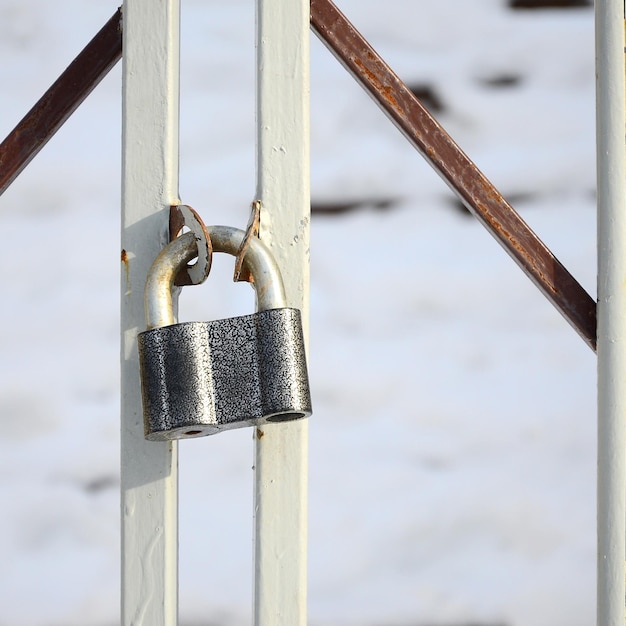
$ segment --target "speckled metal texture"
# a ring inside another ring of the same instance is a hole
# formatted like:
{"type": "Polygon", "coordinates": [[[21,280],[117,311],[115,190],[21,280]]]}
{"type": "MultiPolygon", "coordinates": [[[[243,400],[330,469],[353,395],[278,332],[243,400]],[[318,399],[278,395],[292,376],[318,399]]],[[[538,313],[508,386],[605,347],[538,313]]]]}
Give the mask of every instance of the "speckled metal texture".
{"type": "Polygon", "coordinates": [[[207,322],[188,322],[149,330],[139,334],[138,340],[142,385],[145,437],[150,440],[182,439],[212,434],[228,429],[308,417],[312,412],[300,311],[291,307],[263,311],[250,315],[207,322]]]}

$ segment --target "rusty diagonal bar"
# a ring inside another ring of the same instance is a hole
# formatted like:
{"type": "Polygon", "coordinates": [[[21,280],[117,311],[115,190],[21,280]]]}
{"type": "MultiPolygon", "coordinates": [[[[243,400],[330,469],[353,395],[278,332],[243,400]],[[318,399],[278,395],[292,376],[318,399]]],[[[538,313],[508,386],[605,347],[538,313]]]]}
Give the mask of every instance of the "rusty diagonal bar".
{"type": "MultiPolygon", "coordinates": [[[[399,78],[330,0],[311,0],[311,24],[314,31],[379,105],[412,144],[442,177],[468,208],[494,236],[550,301],[564,316],[592,349],[596,349],[596,303],[562,265],[486,177],[478,169],[399,78]]],[[[111,18],[0,145],[0,196],[122,56],[122,16],[119,8],[111,18]]]]}
{"type": "Polygon", "coordinates": [[[11,132],[0,145],[0,196],[98,84],[122,56],[122,44],[121,9],[116,12],[11,132]]]}
{"type": "Polygon", "coordinates": [[[489,180],[485,177],[364,38],[330,0],[311,0],[311,25],[316,34],[383,110],[410,142],[442,177],[468,208],[500,243],[541,291],[563,315],[591,348],[596,350],[596,303],[522,219],[489,180]]]}

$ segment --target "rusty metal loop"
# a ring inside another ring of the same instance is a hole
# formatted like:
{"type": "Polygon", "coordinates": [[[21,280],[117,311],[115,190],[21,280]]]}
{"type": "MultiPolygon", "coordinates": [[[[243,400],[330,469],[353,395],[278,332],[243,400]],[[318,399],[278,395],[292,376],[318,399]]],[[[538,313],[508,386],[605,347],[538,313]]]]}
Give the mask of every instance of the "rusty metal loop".
{"type": "Polygon", "coordinates": [[[244,263],[244,260],[252,238],[258,238],[259,234],[260,222],[261,200],[254,200],[251,204],[251,212],[245,235],[237,252],[233,280],[235,282],[254,282],[254,278],[244,263]]]}
{"type": "Polygon", "coordinates": [[[188,228],[195,238],[197,249],[197,261],[191,265],[187,263],[177,274],[174,283],[177,286],[199,285],[205,281],[209,274],[212,262],[212,243],[206,226],[197,212],[190,205],[172,205],[170,209],[170,218],[169,222],[170,242],[179,237],[183,228],[188,228]]]}

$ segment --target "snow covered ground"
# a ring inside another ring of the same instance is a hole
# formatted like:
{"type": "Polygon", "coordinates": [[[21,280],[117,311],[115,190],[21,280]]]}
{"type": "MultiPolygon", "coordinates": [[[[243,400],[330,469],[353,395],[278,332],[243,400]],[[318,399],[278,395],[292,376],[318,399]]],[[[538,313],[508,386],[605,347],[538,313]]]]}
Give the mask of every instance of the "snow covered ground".
{"type": "MultiPolygon", "coordinates": [[[[312,41],[312,203],[317,206],[355,202],[360,208],[337,215],[319,215],[312,220],[311,379],[315,412],[310,424],[310,624],[314,626],[580,626],[594,623],[595,599],[595,356],[477,222],[458,209],[450,192],[317,40],[312,41]]],[[[0,270],[6,289],[0,317],[0,626],[111,626],[119,621],[119,477],[118,390],[120,69],[116,68],[0,200],[0,270]]],[[[510,11],[503,0],[341,0],[339,6],[410,86],[428,86],[440,101],[440,121],[591,294],[595,295],[595,183],[593,10],[510,11]]],[[[254,9],[252,0],[183,0],[181,196],[210,222],[245,227],[254,190],[254,9]]],[[[251,622],[251,432],[238,431],[181,444],[181,625],[186,626],[239,626],[251,622]]],[[[118,6],[97,0],[0,0],[1,137],[5,136],[118,6]]],[[[186,288],[181,301],[181,319],[207,318],[249,311],[254,297],[247,287],[228,283],[229,260],[217,258],[215,274],[203,288],[186,288]]]]}

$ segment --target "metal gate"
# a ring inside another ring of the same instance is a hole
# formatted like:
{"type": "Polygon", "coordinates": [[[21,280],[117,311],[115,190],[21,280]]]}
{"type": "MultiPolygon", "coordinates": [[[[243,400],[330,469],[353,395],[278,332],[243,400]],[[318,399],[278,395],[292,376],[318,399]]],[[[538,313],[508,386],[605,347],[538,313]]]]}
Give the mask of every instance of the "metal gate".
{"type": "MultiPolygon", "coordinates": [[[[613,0],[597,0],[599,261],[597,323],[595,302],[347,19],[330,0],[257,0],[257,198],[264,208],[260,236],[273,249],[285,277],[289,305],[308,311],[309,186],[308,169],[308,35],[310,27],[381,107],[387,115],[573,327],[599,358],[598,625],[624,624],[625,486],[624,447],[625,273],[623,234],[624,198],[624,3],[613,0]]],[[[123,55],[124,150],[122,228],[122,518],[123,624],[176,624],[177,613],[177,446],[143,441],[140,424],[141,407],[135,343],[137,330],[143,327],[143,292],[128,285],[143,285],[149,265],[167,239],[169,208],[178,203],[178,134],[179,1],[127,0],[0,146],[0,190],[1,194],[123,55]]],[[[255,483],[255,625],[306,624],[307,423],[298,422],[267,427],[256,436],[255,483]]]]}

